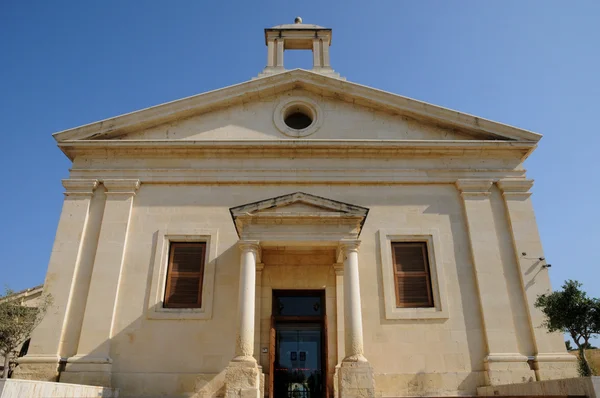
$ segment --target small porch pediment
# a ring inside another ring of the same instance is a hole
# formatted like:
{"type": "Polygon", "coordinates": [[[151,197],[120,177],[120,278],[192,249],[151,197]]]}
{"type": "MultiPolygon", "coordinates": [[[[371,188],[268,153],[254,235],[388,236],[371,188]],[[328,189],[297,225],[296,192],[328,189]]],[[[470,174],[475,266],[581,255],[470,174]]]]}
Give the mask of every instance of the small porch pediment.
{"type": "Polygon", "coordinates": [[[264,243],[271,241],[278,244],[286,242],[327,241],[338,241],[342,239],[357,239],[360,233],[369,210],[366,208],[329,199],[301,192],[294,193],[230,208],[230,212],[240,239],[258,240],[264,243]]]}

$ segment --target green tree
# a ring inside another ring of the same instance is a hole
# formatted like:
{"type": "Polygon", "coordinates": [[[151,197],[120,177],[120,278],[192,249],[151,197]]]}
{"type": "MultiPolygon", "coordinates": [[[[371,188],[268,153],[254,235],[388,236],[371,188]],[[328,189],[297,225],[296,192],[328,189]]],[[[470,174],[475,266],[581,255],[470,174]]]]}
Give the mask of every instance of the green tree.
{"type": "Polygon", "coordinates": [[[51,303],[52,299],[50,295],[41,296],[37,307],[30,307],[22,305],[18,299],[10,297],[15,293],[6,288],[5,294],[0,297],[0,354],[4,356],[4,366],[2,378],[7,378],[11,359],[17,355],[20,346],[30,337],[32,332],[42,319],[51,303]]]}
{"type": "Polygon", "coordinates": [[[585,349],[590,346],[589,340],[595,335],[600,334],[600,299],[589,297],[581,288],[582,284],[576,281],[568,280],[563,285],[561,290],[546,294],[539,295],[534,305],[545,314],[545,319],[542,325],[547,328],[549,332],[558,332],[568,333],[576,345],[579,351],[579,370],[580,376],[589,376],[593,373],[585,354],[585,349]]]}

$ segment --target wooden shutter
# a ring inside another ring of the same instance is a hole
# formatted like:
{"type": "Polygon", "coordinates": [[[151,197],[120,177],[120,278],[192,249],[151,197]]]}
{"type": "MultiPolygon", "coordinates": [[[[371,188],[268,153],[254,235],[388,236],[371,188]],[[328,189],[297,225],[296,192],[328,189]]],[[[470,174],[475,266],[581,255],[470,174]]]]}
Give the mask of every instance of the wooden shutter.
{"type": "Polygon", "coordinates": [[[164,304],[164,308],[201,308],[202,302],[202,289],[206,246],[206,242],[172,242],[170,246],[169,261],[167,275],[167,283],[164,304]]]}
{"type": "Polygon", "coordinates": [[[430,270],[428,262],[427,245],[425,242],[394,242],[392,245],[392,253],[394,269],[394,281],[396,289],[396,301],[397,307],[433,307],[433,300],[431,286],[430,270]]]}

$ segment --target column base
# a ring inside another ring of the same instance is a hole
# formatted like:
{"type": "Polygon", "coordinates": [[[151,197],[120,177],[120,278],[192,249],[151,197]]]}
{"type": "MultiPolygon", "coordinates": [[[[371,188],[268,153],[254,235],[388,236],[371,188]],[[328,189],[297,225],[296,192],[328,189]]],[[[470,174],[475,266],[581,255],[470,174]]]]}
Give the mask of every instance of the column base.
{"type": "Polygon", "coordinates": [[[68,359],[64,370],[60,376],[60,381],[65,383],[80,384],[107,387],[112,387],[112,361],[110,358],[102,357],[75,356],[68,359]]]}
{"type": "Polygon", "coordinates": [[[371,398],[375,396],[374,375],[373,369],[367,361],[343,361],[336,370],[337,370],[337,395],[342,398],[371,398]]]}
{"type": "Polygon", "coordinates": [[[58,380],[60,360],[60,357],[53,355],[55,356],[25,356],[17,359],[18,366],[13,370],[12,378],[17,379],[34,380],[55,382],[58,380]]]}
{"type": "Polygon", "coordinates": [[[255,360],[240,361],[238,357],[237,360],[231,360],[225,371],[225,398],[262,398],[263,392],[261,386],[262,370],[257,364],[255,360]]]}
{"type": "Polygon", "coordinates": [[[549,380],[571,378],[579,377],[577,369],[577,357],[567,353],[560,353],[556,354],[538,354],[534,360],[534,368],[538,376],[538,380],[549,380]]]}
{"type": "Polygon", "coordinates": [[[486,373],[485,382],[489,386],[537,381],[535,372],[528,363],[528,357],[518,354],[489,354],[484,361],[486,373]]]}

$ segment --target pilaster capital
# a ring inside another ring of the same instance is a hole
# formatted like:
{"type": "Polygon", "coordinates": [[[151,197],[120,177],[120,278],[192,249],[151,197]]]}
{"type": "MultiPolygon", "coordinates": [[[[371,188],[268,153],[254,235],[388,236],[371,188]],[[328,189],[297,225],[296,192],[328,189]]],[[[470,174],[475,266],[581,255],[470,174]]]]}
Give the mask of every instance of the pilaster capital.
{"type": "Polygon", "coordinates": [[[456,186],[461,193],[461,196],[465,197],[484,196],[489,196],[491,188],[493,184],[493,180],[489,179],[460,179],[456,181],[456,186]]]}
{"type": "Polygon", "coordinates": [[[336,276],[342,276],[343,274],[344,268],[344,264],[342,263],[334,263],[333,266],[336,276]]]}
{"type": "Polygon", "coordinates": [[[63,186],[66,190],[64,193],[65,196],[72,196],[91,197],[94,191],[98,185],[98,180],[94,179],[65,179],[61,181],[63,186]]]}
{"type": "Polygon", "coordinates": [[[263,271],[265,266],[265,264],[261,262],[257,262],[256,265],[256,272],[257,274],[263,271]]]}
{"type": "Polygon", "coordinates": [[[108,196],[112,195],[135,196],[136,193],[140,186],[140,180],[136,179],[106,179],[108,180],[103,180],[103,184],[106,189],[106,193],[108,196]]]}
{"type": "Polygon", "coordinates": [[[257,263],[259,263],[258,258],[260,254],[260,245],[258,240],[239,240],[237,244],[239,249],[242,253],[249,252],[253,252],[257,258],[257,263]]]}
{"type": "Polygon", "coordinates": [[[502,192],[504,197],[508,199],[523,199],[528,197],[532,194],[529,191],[533,185],[533,180],[525,179],[502,179],[497,182],[498,187],[502,192]]]}

